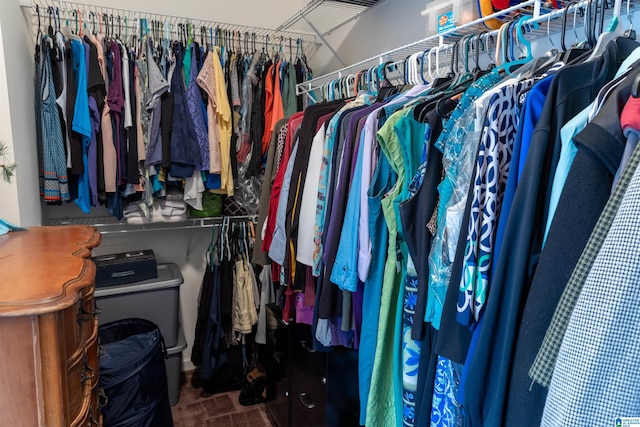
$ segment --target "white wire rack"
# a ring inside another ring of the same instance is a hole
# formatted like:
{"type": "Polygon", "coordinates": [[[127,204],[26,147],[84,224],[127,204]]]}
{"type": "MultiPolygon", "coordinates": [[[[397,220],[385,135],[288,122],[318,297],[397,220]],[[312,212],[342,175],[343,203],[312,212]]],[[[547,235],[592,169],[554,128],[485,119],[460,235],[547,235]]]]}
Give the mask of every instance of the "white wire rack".
{"type": "MultiPolygon", "coordinates": [[[[409,56],[418,52],[426,52],[433,48],[438,47],[445,49],[466,36],[485,33],[488,41],[491,36],[497,35],[498,30],[488,31],[484,25],[484,21],[497,18],[505,22],[524,15],[530,15],[531,19],[527,22],[529,30],[526,35],[527,40],[532,40],[554,36],[561,32],[564,9],[554,10],[549,10],[542,7],[543,0],[529,0],[506,10],[477,20],[442,33],[428,37],[385,52],[297,85],[296,90],[298,95],[306,94],[315,99],[313,93],[317,90],[321,90],[327,83],[388,62],[395,64],[403,63],[409,56]]],[[[575,32],[575,24],[581,27],[583,23],[583,11],[587,3],[586,0],[569,6],[568,13],[567,31],[575,32]]],[[[623,18],[625,9],[631,22],[633,12],[638,8],[638,3],[631,0],[624,0],[625,6],[623,10],[623,18]]],[[[612,17],[613,11],[611,7],[605,11],[606,18],[612,17]]],[[[440,62],[440,66],[449,66],[448,61],[440,62]]]]}
{"type": "Polygon", "coordinates": [[[308,32],[278,30],[205,20],[196,18],[173,16],[152,12],[91,5],[65,0],[21,0],[21,6],[25,14],[29,14],[34,37],[38,29],[38,11],[39,9],[41,30],[45,32],[50,20],[49,8],[59,15],[61,22],[73,28],[77,25],[93,29],[94,22],[97,29],[104,24],[101,17],[107,16],[110,20],[109,25],[116,33],[120,30],[122,37],[126,32],[133,34],[139,31],[140,20],[168,23],[174,36],[178,32],[178,25],[189,23],[194,30],[194,35],[197,41],[200,34],[200,29],[205,27],[208,36],[209,29],[218,30],[227,34],[233,33],[256,43],[260,47],[281,45],[283,49],[289,45],[288,41],[292,40],[294,44],[297,39],[301,39],[304,45],[317,45],[316,36],[308,32]]]}
{"type": "Polygon", "coordinates": [[[443,46],[443,39],[454,41],[458,40],[466,35],[475,33],[486,32],[487,30],[483,23],[489,19],[494,18],[506,19],[520,13],[533,13],[532,8],[536,3],[540,3],[540,0],[530,0],[501,12],[469,23],[440,34],[431,36],[399,47],[369,58],[327,74],[317,77],[304,83],[298,85],[296,90],[298,95],[310,93],[322,88],[324,84],[336,79],[355,73],[360,70],[365,69],[388,62],[398,63],[405,60],[408,56],[420,51],[426,51],[438,46],[443,46]]]}
{"type": "Polygon", "coordinates": [[[323,37],[330,34],[336,29],[346,23],[355,19],[370,8],[384,1],[384,0],[312,0],[303,8],[297,12],[280,25],[276,30],[296,30],[303,31],[307,30],[309,25],[323,37]]]}
{"type": "Polygon", "coordinates": [[[163,230],[182,230],[208,228],[216,227],[222,225],[224,220],[227,219],[232,222],[249,221],[256,222],[257,216],[236,216],[201,218],[192,218],[177,222],[156,222],[141,224],[134,224],[118,220],[112,216],[88,216],[83,218],[65,218],[53,219],[49,221],[49,225],[53,226],[74,225],[90,225],[94,226],[103,234],[113,234],[135,232],[162,231],[163,230]]]}

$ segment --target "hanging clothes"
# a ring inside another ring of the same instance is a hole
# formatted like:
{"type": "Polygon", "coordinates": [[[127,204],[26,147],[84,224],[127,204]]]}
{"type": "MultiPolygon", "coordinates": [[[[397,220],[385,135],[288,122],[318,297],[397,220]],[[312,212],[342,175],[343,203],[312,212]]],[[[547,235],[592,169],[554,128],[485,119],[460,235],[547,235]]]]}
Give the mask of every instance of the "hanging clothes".
{"type": "Polygon", "coordinates": [[[39,122],[37,128],[39,153],[41,160],[41,195],[45,201],[53,202],[70,200],[63,135],[56,105],[55,93],[51,70],[51,52],[48,42],[43,42],[38,49],[42,49],[37,53],[36,70],[35,107],[36,117],[39,122]]]}
{"type": "Polygon", "coordinates": [[[201,163],[201,156],[198,141],[193,122],[188,114],[188,109],[187,100],[185,96],[185,90],[184,81],[182,77],[183,61],[183,48],[178,44],[174,44],[172,51],[176,59],[175,66],[171,81],[171,91],[174,97],[174,108],[173,125],[171,135],[171,150],[172,156],[170,173],[174,176],[187,178],[192,176],[195,169],[195,165],[201,163]]]}

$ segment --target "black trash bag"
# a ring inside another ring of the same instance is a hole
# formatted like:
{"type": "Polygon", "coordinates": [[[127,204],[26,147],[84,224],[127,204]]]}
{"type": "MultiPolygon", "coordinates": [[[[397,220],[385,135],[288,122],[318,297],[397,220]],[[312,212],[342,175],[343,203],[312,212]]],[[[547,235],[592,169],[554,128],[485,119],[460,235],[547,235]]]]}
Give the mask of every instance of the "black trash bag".
{"type": "Polygon", "coordinates": [[[165,365],[166,350],[160,331],[154,323],[143,319],[124,319],[99,326],[99,336],[101,348],[100,357],[100,374],[99,383],[106,397],[102,411],[104,427],[173,427],[173,421],[169,402],[167,380],[165,365]]]}

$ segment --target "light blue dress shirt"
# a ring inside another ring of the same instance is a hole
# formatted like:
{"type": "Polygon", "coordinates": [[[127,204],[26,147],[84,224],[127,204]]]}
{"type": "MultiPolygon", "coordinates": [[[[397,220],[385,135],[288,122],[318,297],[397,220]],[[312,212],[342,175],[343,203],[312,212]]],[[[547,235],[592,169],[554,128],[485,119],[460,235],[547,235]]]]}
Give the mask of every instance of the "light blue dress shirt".
{"type": "Polygon", "coordinates": [[[278,264],[283,265],[285,260],[286,246],[286,230],[285,225],[287,204],[291,181],[293,167],[297,153],[298,145],[298,141],[296,140],[287,166],[283,180],[281,191],[278,203],[278,208],[276,214],[276,223],[273,237],[269,252],[269,257],[278,264]]]}

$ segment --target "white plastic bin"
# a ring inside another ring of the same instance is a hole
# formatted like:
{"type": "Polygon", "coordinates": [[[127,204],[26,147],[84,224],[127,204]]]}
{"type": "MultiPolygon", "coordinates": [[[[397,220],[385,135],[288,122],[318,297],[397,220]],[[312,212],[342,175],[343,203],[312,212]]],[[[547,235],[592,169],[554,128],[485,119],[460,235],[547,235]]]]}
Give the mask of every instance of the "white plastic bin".
{"type": "Polygon", "coordinates": [[[427,36],[438,34],[438,23],[440,18],[451,11],[454,25],[457,27],[475,20],[479,18],[478,7],[477,0],[454,0],[440,1],[436,0],[427,4],[426,8],[420,14],[426,18],[426,30],[427,36]]]}

